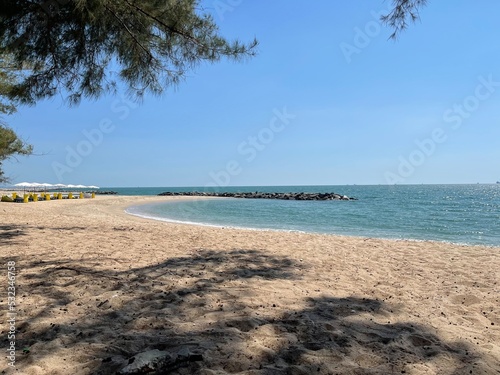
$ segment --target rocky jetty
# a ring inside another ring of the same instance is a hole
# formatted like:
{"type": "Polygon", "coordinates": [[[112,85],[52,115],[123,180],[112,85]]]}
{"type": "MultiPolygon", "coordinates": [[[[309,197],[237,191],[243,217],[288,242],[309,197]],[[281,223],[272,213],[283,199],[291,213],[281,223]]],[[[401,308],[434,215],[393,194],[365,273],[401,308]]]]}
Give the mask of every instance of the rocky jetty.
{"type": "Polygon", "coordinates": [[[258,199],[268,199],[291,200],[313,200],[317,201],[336,200],[357,200],[357,199],[335,193],[309,193],[305,192],[295,193],[281,193],[259,192],[198,192],[164,192],[157,195],[162,196],[190,196],[213,197],[226,197],[235,198],[258,199]]]}
{"type": "Polygon", "coordinates": [[[94,191],[96,195],[114,195],[119,194],[115,191],[94,191]]]}

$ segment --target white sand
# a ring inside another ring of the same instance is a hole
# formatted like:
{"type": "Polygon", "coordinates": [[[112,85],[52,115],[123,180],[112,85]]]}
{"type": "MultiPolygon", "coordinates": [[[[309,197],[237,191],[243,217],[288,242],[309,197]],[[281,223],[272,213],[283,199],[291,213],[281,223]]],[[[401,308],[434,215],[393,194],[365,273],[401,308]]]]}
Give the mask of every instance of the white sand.
{"type": "Polygon", "coordinates": [[[2,341],[7,349],[7,261],[15,261],[17,270],[17,371],[11,371],[4,359],[0,364],[8,373],[29,374],[111,374],[126,364],[129,357],[149,349],[159,349],[174,353],[182,349],[202,355],[203,361],[181,363],[173,373],[230,374],[500,374],[500,248],[470,247],[433,242],[390,241],[336,236],[227,229],[158,222],[127,215],[123,211],[127,205],[180,198],[100,196],[95,199],[53,201],[24,204],[0,203],[0,251],[3,268],[2,305],[2,341]]]}

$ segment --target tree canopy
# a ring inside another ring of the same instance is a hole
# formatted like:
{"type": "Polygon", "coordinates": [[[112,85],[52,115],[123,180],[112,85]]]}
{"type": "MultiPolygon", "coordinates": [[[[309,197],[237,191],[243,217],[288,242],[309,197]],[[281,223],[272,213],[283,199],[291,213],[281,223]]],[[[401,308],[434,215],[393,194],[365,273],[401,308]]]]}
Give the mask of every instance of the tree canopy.
{"type": "Polygon", "coordinates": [[[32,153],[32,146],[27,144],[17,136],[17,135],[13,130],[2,124],[0,124],[0,183],[8,182],[7,178],[2,170],[2,162],[8,158],[12,157],[16,155],[28,155],[32,153]]]}
{"type": "Polygon", "coordinates": [[[82,97],[97,98],[105,92],[115,91],[117,81],[123,81],[132,94],[141,95],[147,92],[158,94],[168,87],[179,82],[188,71],[202,62],[217,62],[222,58],[239,59],[254,55],[257,43],[256,39],[246,44],[236,41],[229,41],[221,36],[213,18],[200,7],[199,0],[3,0],[0,12],[0,55],[10,55],[18,69],[23,71],[21,80],[10,88],[8,97],[22,103],[32,104],[64,90],[72,104],[79,102],[82,97]],[[31,69],[22,70],[27,64],[31,69]],[[118,70],[117,75],[112,74],[114,69],[118,70]]]}
{"type": "Polygon", "coordinates": [[[14,69],[12,69],[12,63],[11,59],[7,56],[0,55],[0,114],[6,114],[8,115],[14,113],[16,109],[13,103],[8,98],[9,91],[11,90],[12,86],[16,82],[17,78],[17,71],[14,69]]]}
{"type": "MultiPolygon", "coordinates": [[[[11,157],[18,155],[27,155],[31,154],[33,149],[32,146],[26,143],[11,129],[0,122],[0,184],[9,181],[2,170],[2,162],[11,157]]],[[[5,56],[0,56],[0,114],[7,115],[14,113],[16,108],[11,101],[6,98],[7,93],[17,80],[17,75],[15,70],[11,69],[11,59],[5,56]]]]}
{"type": "MultiPolygon", "coordinates": [[[[22,78],[6,92],[0,93],[20,103],[34,104],[39,100],[64,92],[69,99],[70,104],[76,104],[84,97],[97,98],[105,92],[115,91],[117,82],[123,81],[130,93],[141,96],[147,91],[158,95],[166,88],[179,82],[188,71],[202,62],[217,62],[222,58],[239,59],[254,55],[256,51],[257,40],[246,43],[228,40],[221,36],[214,20],[200,5],[201,0],[3,0],[0,12],[0,55],[12,56],[12,68],[22,72],[22,78]]],[[[395,31],[390,36],[394,38],[411,23],[419,18],[419,10],[426,4],[426,0],[392,0],[392,10],[381,20],[395,31]]]]}

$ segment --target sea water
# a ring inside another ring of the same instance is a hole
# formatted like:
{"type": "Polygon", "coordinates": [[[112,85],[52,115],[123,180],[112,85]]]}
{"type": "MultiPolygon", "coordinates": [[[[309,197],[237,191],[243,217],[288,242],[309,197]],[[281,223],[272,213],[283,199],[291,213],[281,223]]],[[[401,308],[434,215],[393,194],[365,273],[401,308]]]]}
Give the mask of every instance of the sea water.
{"type": "MultiPolygon", "coordinates": [[[[178,201],[129,207],[126,212],[137,215],[161,220],[230,227],[335,234],[355,236],[397,239],[432,240],[474,245],[500,246],[500,184],[478,184],[469,185],[323,186],[237,187],[219,188],[219,191],[240,192],[333,192],[357,198],[357,201],[299,201],[226,198],[190,201],[178,201]]],[[[153,195],[165,191],[210,191],[203,188],[109,188],[125,195],[153,195]]]]}

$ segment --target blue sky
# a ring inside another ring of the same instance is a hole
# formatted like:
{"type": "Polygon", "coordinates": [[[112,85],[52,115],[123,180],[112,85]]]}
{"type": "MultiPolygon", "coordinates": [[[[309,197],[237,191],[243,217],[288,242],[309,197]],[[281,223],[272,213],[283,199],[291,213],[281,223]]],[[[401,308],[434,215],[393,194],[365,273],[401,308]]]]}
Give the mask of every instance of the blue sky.
{"type": "Polygon", "coordinates": [[[391,30],[379,23],[378,14],[388,9],[388,0],[364,2],[320,0],[313,2],[282,0],[204,0],[203,5],[212,12],[224,36],[249,42],[254,36],[259,40],[258,57],[239,63],[223,61],[213,65],[203,65],[190,72],[184,82],[161,97],[147,97],[140,106],[120,95],[104,97],[97,101],[85,101],[77,108],[68,108],[60,97],[40,103],[33,107],[20,107],[18,114],[3,119],[35,147],[37,155],[6,162],[4,168],[14,183],[24,181],[111,186],[302,185],[448,183],[488,183],[500,180],[500,49],[499,2],[492,0],[482,1],[480,7],[469,1],[444,2],[433,0],[421,11],[421,21],[402,33],[397,41],[388,40],[391,30]]]}

